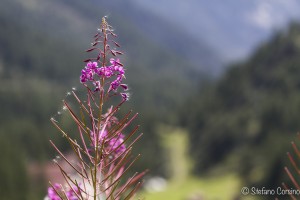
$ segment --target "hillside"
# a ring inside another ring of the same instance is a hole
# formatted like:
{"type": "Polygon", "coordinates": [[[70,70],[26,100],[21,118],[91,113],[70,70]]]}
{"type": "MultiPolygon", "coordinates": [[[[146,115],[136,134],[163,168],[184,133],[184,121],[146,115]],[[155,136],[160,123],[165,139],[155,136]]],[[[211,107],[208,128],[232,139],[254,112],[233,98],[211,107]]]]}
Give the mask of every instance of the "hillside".
{"type": "Polygon", "coordinates": [[[197,95],[192,96],[190,100],[183,106],[182,122],[189,127],[191,147],[190,151],[196,161],[196,172],[202,174],[217,166],[239,172],[248,185],[271,187],[280,185],[283,180],[283,167],[288,164],[285,153],[291,149],[290,142],[296,138],[296,134],[300,129],[300,80],[300,24],[292,24],[287,32],[278,33],[269,41],[258,49],[250,59],[242,63],[231,66],[226,74],[216,83],[198,90],[197,95]]]}
{"type": "MultiPolygon", "coordinates": [[[[286,28],[287,23],[291,20],[300,20],[300,15],[299,13],[300,5],[299,1],[291,0],[278,1],[260,0],[245,1],[235,0],[229,0],[222,4],[219,0],[191,0],[187,1],[175,0],[146,1],[134,0],[127,0],[137,4],[146,12],[151,12],[170,22],[180,26],[184,30],[200,41],[204,41],[212,48],[216,49],[221,57],[226,62],[244,59],[249,56],[256,49],[259,44],[271,36],[274,30],[286,28]]],[[[220,66],[218,69],[223,72],[225,66],[220,66]]]]}
{"type": "Polygon", "coordinates": [[[203,73],[214,75],[219,74],[219,70],[222,66],[222,59],[217,50],[212,48],[210,44],[200,37],[196,37],[185,29],[186,24],[182,24],[182,22],[171,21],[146,9],[140,5],[140,2],[135,2],[131,0],[125,0],[117,3],[110,1],[96,1],[102,3],[106,3],[105,7],[118,13],[133,23],[143,35],[152,41],[160,44],[160,48],[163,48],[171,52],[184,59],[187,59],[191,62],[198,64],[194,65],[195,69],[203,73]]]}
{"type": "MultiPolygon", "coordinates": [[[[125,11],[121,12],[122,5],[114,4],[103,1],[93,4],[93,1],[84,2],[77,0],[69,4],[68,1],[61,2],[57,0],[51,1],[40,1],[32,0],[27,2],[16,0],[12,1],[4,0],[1,15],[7,30],[2,32],[2,41],[6,41],[1,45],[3,56],[9,62],[18,62],[18,67],[21,67],[22,73],[26,71],[31,74],[39,73],[39,77],[43,78],[64,79],[77,80],[78,71],[83,65],[79,63],[85,56],[83,50],[89,48],[90,36],[94,34],[97,25],[101,17],[109,12],[116,11],[115,15],[109,19],[114,27],[116,27],[116,33],[123,35],[119,39],[122,45],[122,49],[125,53],[124,61],[128,67],[129,75],[136,78],[130,78],[129,81],[138,82],[137,77],[143,77],[143,81],[142,85],[149,88],[152,84],[167,85],[162,83],[167,83],[171,95],[178,95],[173,98],[164,92],[154,91],[152,92],[159,92],[160,99],[168,99],[163,101],[176,101],[186,94],[186,88],[193,84],[196,76],[201,73],[209,74],[209,65],[202,66],[202,57],[208,59],[207,63],[211,60],[217,61],[218,57],[211,52],[198,57],[200,58],[198,62],[189,61],[186,56],[189,52],[188,46],[183,46],[186,44],[194,44],[195,48],[190,50],[194,53],[196,48],[201,53],[201,49],[197,42],[190,38],[186,38],[184,43],[178,40],[184,36],[184,32],[180,31],[164,22],[161,22],[159,18],[139,12],[133,5],[129,4],[131,16],[125,11]],[[136,24],[141,24],[146,17],[148,22],[143,24],[145,28],[147,24],[155,24],[160,28],[161,36],[153,36],[149,37],[145,34],[146,30],[136,24]],[[51,56],[56,57],[44,56],[40,54],[47,54],[46,49],[49,49],[51,56]],[[61,43],[59,50],[51,41],[55,40],[56,44],[61,43]],[[8,10],[18,10],[17,15],[13,15],[8,10]],[[174,39],[165,40],[171,35],[174,39]],[[172,41],[174,46],[168,46],[172,41]],[[18,37],[21,32],[24,36],[18,37]],[[201,71],[196,73],[195,69],[201,71]],[[48,43],[44,40],[51,40],[48,43]],[[24,48],[17,48],[22,45],[24,48]],[[158,80],[151,80],[152,77],[158,80]],[[64,13],[59,11],[64,9],[64,13]],[[42,53],[39,48],[43,48],[42,53]],[[181,92],[172,92],[175,90],[181,92]],[[41,60],[48,59],[43,62],[41,60]],[[157,40],[158,37],[162,38],[157,40]]],[[[132,89],[136,94],[141,92],[136,86],[141,84],[132,83],[132,89]]],[[[151,97],[156,95],[149,95],[149,103],[157,101],[151,97]]],[[[141,100],[137,97],[137,101],[143,104],[141,100]]],[[[202,47],[204,52],[206,47],[202,47]]]]}
{"type": "MultiPolygon", "coordinates": [[[[29,118],[41,114],[45,119],[58,110],[60,99],[64,98],[67,90],[74,86],[79,86],[78,79],[80,71],[83,65],[82,61],[86,55],[83,51],[89,47],[90,36],[94,33],[100,17],[104,15],[96,12],[102,9],[96,7],[90,8],[91,2],[87,5],[78,0],[69,5],[58,1],[32,1],[28,2],[18,1],[4,1],[6,8],[1,6],[0,23],[3,28],[0,35],[1,85],[1,91],[6,94],[1,95],[5,109],[1,114],[2,118],[8,119],[7,115],[29,118]],[[18,107],[26,107],[28,112],[23,111],[21,116],[16,112],[18,107]],[[25,93],[32,93],[33,101],[26,101],[25,93]],[[38,98],[49,96],[55,97],[43,102],[38,98]],[[66,12],[50,13],[60,7],[66,12]],[[7,10],[17,10],[17,17],[7,10]],[[44,113],[45,104],[51,105],[48,109],[44,113]],[[9,103],[3,98],[10,99],[9,103]],[[36,113],[31,112],[36,109],[36,113]],[[16,97],[20,98],[17,102],[16,97]]],[[[183,100],[182,95],[188,94],[186,88],[191,86],[196,76],[193,65],[186,60],[179,58],[172,52],[161,47],[141,34],[130,22],[126,23],[122,16],[117,15],[111,19],[111,24],[117,27],[117,33],[121,35],[119,39],[125,53],[123,61],[128,67],[128,81],[133,92],[131,104],[135,104],[134,108],[143,115],[161,117],[157,120],[169,121],[166,115],[171,107],[179,104],[183,100]]]]}
{"type": "MultiPolygon", "coordinates": [[[[55,140],[58,145],[65,149],[61,138],[49,122],[50,117],[59,118],[57,112],[61,110],[61,100],[66,98],[66,92],[75,86],[80,94],[79,74],[86,56],[84,50],[88,48],[102,16],[108,13],[109,7],[104,10],[105,4],[96,4],[91,1],[70,0],[60,1],[32,0],[28,1],[14,0],[3,0],[0,4],[0,78],[0,101],[1,105],[0,122],[0,140],[9,145],[0,145],[2,162],[7,164],[0,167],[0,172],[4,185],[0,190],[0,195],[12,200],[21,198],[13,192],[18,190],[23,199],[40,199],[46,191],[42,183],[44,179],[37,183],[31,183],[29,178],[24,172],[27,163],[35,160],[46,161],[55,156],[54,152],[48,143],[49,138],[55,140]],[[20,190],[20,185],[26,186],[20,190]]],[[[162,174],[164,169],[160,155],[160,149],[155,132],[157,123],[170,123],[178,121],[173,108],[184,102],[184,97],[188,95],[193,87],[201,70],[196,70],[199,64],[188,61],[184,56],[179,57],[178,52],[147,36],[140,30],[136,24],[120,13],[113,11],[108,20],[116,29],[122,49],[125,53],[123,61],[127,68],[127,78],[132,96],[131,101],[126,105],[140,113],[140,121],[143,121],[141,132],[145,132],[143,141],[137,145],[137,149],[144,155],[136,170],[150,168],[153,174],[162,174]]],[[[167,33],[169,29],[164,25],[160,30],[167,33]]],[[[158,20],[155,24],[159,24],[159,19],[151,16],[149,19],[158,20]]]]}

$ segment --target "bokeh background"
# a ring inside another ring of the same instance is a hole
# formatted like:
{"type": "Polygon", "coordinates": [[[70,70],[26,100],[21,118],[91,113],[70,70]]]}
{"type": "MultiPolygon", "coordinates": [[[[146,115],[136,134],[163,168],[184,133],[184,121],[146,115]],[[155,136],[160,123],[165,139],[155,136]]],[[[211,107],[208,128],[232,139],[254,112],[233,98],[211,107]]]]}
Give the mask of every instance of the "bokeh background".
{"type": "Polygon", "coordinates": [[[50,138],[67,153],[69,149],[65,142],[50,122],[51,116],[69,126],[73,125],[64,116],[61,100],[67,98],[67,93],[74,86],[80,92],[79,76],[87,54],[83,51],[88,49],[102,17],[106,16],[118,35],[118,40],[125,55],[121,58],[127,69],[127,81],[130,85],[131,99],[126,106],[141,114],[137,123],[142,125],[143,138],[136,146],[135,151],[142,153],[142,160],[137,163],[134,170],[150,169],[142,192],[138,195],[150,200],[155,199],[190,200],[275,199],[267,196],[242,196],[240,191],[243,186],[272,189],[277,188],[284,181],[288,181],[283,168],[290,165],[285,153],[292,149],[289,141],[296,140],[300,125],[300,3],[296,0],[224,0],[113,0],[1,0],[0,5],[0,186],[0,199],[15,200],[36,200],[44,198],[49,179],[56,176],[52,160],[56,155],[48,142],[50,138]]]}

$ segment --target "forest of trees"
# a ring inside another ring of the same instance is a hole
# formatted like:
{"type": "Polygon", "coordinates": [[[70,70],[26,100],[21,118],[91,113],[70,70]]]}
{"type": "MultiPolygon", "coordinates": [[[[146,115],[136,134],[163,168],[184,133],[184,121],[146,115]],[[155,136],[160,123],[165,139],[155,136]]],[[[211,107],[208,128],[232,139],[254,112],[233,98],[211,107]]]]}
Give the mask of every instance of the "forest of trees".
{"type": "Polygon", "coordinates": [[[241,63],[230,66],[225,74],[216,82],[200,86],[198,90],[183,106],[181,123],[187,125],[190,136],[190,151],[196,163],[195,173],[205,173],[215,165],[224,165],[225,169],[238,171],[248,185],[263,186],[279,186],[284,179],[283,169],[288,163],[286,157],[286,152],[291,150],[290,142],[296,139],[300,126],[299,122],[300,116],[300,46],[299,42],[300,36],[300,25],[295,23],[291,25],[288,31],[275,34],[271,40],[259,47],[255,53],[247,60],[241,63]]]}
{"type": "MultiPolygon", "coordinates": [[[[64,21],[64,16],[57,15],[50,18],[44,13],[34,12],[25,8],[23,4],[17,1],[4,0],[5,7],[0,6],[0,23],[1,27],[0,36],[0,101],[1,105],[0,122],[0,142],[7,145],[0,145],[2,164],[0,170],[2,183],[6,187],[0,187],[0,196],[8,197],[12,200],[22,197],[30,199],[40,199],[45,193],[45,187],[39,183],[32,183],[26,172],[27,164],[33,161],[37,161],[41,163],[51,160],[56,154],[49,144],[50,137],[60,148],[65,149],[65,144],[57,131],[50,123],[50,117],[59,118],[57,112],[62,110],[62,99],[66,98],[66,94],[73,87],[77,87],[77,93],[81,92],[79,80],[80,71],[84,65],[83,61],[86,55],[84,51],[89,48],[92,37],[97,28],[93,27],[91,31],[83,31],[86,35],[72,34],[72,27],[63,31],[66,35],[59,36],[56,31],[61,23],[76,23],[76,21],[64,21]],[[8,10],[15,10],[17,14],[13,14],[8,10]],[[25,187],[20,189],[21,184],[25,187]],[[19,190],[18,194],[13,192],[19,190]]],[[[121,17],[116,16],[111,24],[120,24],[117,32],[124,37],[118,37],[120,45],[124,46],[125,56],[123,57],[132,98],[122,112],[129,108],[141,114],[137,123],[142,123],[141,132],[145,133],[142,142],[138,143],[136,149],[143,154],[142,161],[137,163],[135,170],[150,168],[154,174],[164,174],[163,160],[159,143],[155,131],[157,123],[177,122],[176,109],[183,101],[188,92],[185,88],[190,88],[197,79],[197,73],[188,61],[178,57],[173,53],[148,40],[132,26],[123,22],[121,17]]],[[[84,25],[89,24],[89,20],[97,21],[91,11],[96,12],[102,9],[87,7],[80,1],[74,1],[70,6],[71,11],[80,15],[81,19],[86,21],[84,25]]],[[[54,6],[62,6],[60,1],[53,1],[54,6]]],[[[96,16],[105,15],[100,13],[96,16]]],[[[86,30],[88,26],[82,28],[86,30]]]]}

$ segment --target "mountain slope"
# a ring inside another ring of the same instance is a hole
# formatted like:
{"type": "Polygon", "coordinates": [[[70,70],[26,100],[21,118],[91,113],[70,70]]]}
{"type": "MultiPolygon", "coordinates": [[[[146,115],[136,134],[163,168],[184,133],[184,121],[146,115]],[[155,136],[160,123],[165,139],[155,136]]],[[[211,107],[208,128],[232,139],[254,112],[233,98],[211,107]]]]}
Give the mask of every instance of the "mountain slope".
{"type": "Polygon", "coordinates": [[[169,51],[176,54],[183,59],[187,59],[194,63],[196,69],[203,73],[215,75],[221,66],[222,62],[221,56],[218,55],[216,49],[214,49],[206,43],[206,41],[200,39],[189,33],[180,22],[174,24],[168,20],[160,16],[153,13],[149,13],[148,10],[142,8],[139,4],[132,1],[121,1],[117,3],[110,1],[104,1],[99,3],[100,5],[104,3],[106,8],[110,8],[110,10],[113,10],[124,17],[129,21],[131,21],[141,33],[149,39],[156,43],[160,43],[160,48],[164,48],[169,51]]]}
{"type": "MultiPolygon", "coordinates": [[[[49,117],[62,118],[56,111],[61,111],[61,100],[66,98],[66,91],[75,86],[80,94],[79,74],[84,65],[83,61],[87,55],[84,51],[90,47],[90,43],[102,16],[111,11],[111,15],[108,20],[112,26],[116,28],[115,32],[119,35],[118,39],[125,54],[122,59],[127,71],[127,78],[132,94],[131,100],[121,112],[125,112],[129,107],[140,113],[141,131],[145,133],[142,142],[138,143],[136,149],[143,154],[142,161],[137,164],[135,170],[149,168],[153,174],[157,173],[163,174],[164,167],[162,163],[161,151],[155,131],[158,123],[175,123],[178,117],[174,108],[178,107],[192,90],[201,72],[198,68],[199,63],[189,61],[187,54],[182,54],[185,42],[193,45],[193,40],[188,38],[174,47],[163,42],[171,30],[174,38],[180,38],[184,36],[176,36],[177,31],[163,23],[160,23],[158,18],[143,14],[148,20],[147,23],[159,24],[162,36],[149,37],[144,30],[139,30],[139,22],[129,20],[137,18],[142,14],[130,7],[133,17],[105,2],[97,3],[92,1],[70,0],[61,1],[33,0],[26,1],[18,0],[2,0],[0,4],[0,101],[1,106],[0,121],[0,141],[12,141],[17,148],[12,149],[11,155],[19,155],[20,162],[36,160],[44,161],[56,154],[48,143],[50,137],[65,151],[67,146],[49,121],[49,117]]],[[[41,199],[44,191],[37,191],[37,185],[41,188],[43,184],[32,185],[32,183],[27,184],[28,180],[24,178],[23,184],[29,187],[22,190],[28,199],[41,199]]],[[[14,180],[10,171],[17,169],[12,165],[6,165],[1,169],[1,174],[9,174],[2,180],[14,180]]],[[[20,189],[12,186],[11,190],[4,191],[0,190],[0,196],[15,198],[12,192],[20,189]]],[[[5,154],[2,158],[9,158],[8,152],[9,145],[3,145],[0,149],[5,154]]],[[[17,163],[12,158],[6,163],[17,163]]],[[[17,165],[21,168],[25,166],[17,165]]]]}
{"type": "MultiPolygon", "coordinates": [[[[3,1],[12,10],[18,10],[17,16],[13,15],[9,12],[2,12],[3,23],[6,23],[6,31],[2,35],[2,50],[4,56],[3,61],[4,70],[15,75],[15,70],[21,74],[27,74],[36,75],[41,78],[73,82],[77,81],[78,73],[82,67],[81,61],[85,56],[83,50],[89,48],[90,36],[94,34],[95,27],[99,22],[99,18],[104,15],[101,12],[102,4],[93,6],[92,1],[84,2],[77,0],[69,4],[68,1],[61,2],[57,0],[51,1],[39,1],[33,0],[26,2],[17,0],[13,1],[7,1],[3,1]],[[59,12],[58,8],[63,9],[64,12],[59,12]],[[50,40],[55,40],[55,46],[50,40]],[[47,57],[47,50],[51,51],[47,57]],[[45,41],[48,37],[50,41],[45,41]],[[19,44],[23,48],[18,48],[19,44]]],[[[165,48],[147,37],[141,31],[136,30],[136,26],[121,15],[117,11],[115,16],[111,18],[111,24],[117,28],[116,33],[122,35],[119,39],[125,54],[124,61],[128,67],[128,79],[130,83],[140,105],[144,105],[146,100],[150,110],[153,106],[158,108],[158,110],[167,111],[170,105],[175,106],[170,102],[179,103],[187,92],[186,88],[190,87],[198,73],[194,70],[198,64],[189,62],[184,56],[179,57],[177,53],[169,48],[165,48]],[[165,91],[161,91],[153,90],[155,84],[160,85],[165,85],[165,91]],[[143,91],[148,91],[146,97],[143,91]],[[143,81],[141,85],[138,81],[143,81]]],[[[137,105],[139,110],[144,107],[137,105]]]]}
{"type": "Polygon", "coordinates": [[[221,165],[225,168],[230,167],[239,172],[244,178],[247,184],[256,186],[273,187],[279,186],[283,179],[283,166],[287,164],[285,152],[290,149],[290,141],[296,137],[296,133],[300,130],[299,118],[300,114],[300,83],[299,79],[300,75],[300,24],[292,24],[288,32],[278,34],[266,44],[260,47],[250,59],[243,63],[230,67],[224,77],[211,87],[199,91],[197,96],[193,96],[185,105],[183,116],[188,116],[182,119],[188,126],[190,131],[191,152],[197,162],[196,172],[201,173],[217,164],[221,165]]]}
{"type": "MultiPolygon", "coordinates": [[[[79,88],[79,73],[83,66],[82,60],[87,56],[83,51],[87,49],[101,17],[105,14],[104,8],[105,4],[95,4],[91,1],[69,0],[63,1],[55,0],[51,1],[41,0],[22,1],[18,0],[3,0],[0,4],[0,24],[2,28],[0,32],[0,74],[1,78],[0,91],[0,102],[4,107],[0,115],[0,137],[5,138],[9,132],[19,146],[24,149],[24,155],[31,159],[38,159],[42,160],[49,155],[53,155],[53,151],[49,150],[48,138],[53,136],[62,146],[61,139],[48,121],[51,116],[57,117],[57,111],[61,110],[60,106],[61,99],[65,98],[65,92],[74,86],[79,88]]],[[[132,91],[132,100],[126,105],[140,113],[144,125],[141,131],[145,132],[143,143],[139,144],[146,161],[140,163],[140,168],[152,168],[153,173],[162,172],[163,167],[159,158],[160,150],[155,133],[156,123],[171,123],[176,122],[178,117],[174,108],[178,107],[192,90],[200,72],[196,70],[198,63],[192,63],[183,56],[178,56],[178,52],[159,43],[143,34],[134,23],[117,11],[109,18],[109,22],[116,28],[116,33],[120,35],[119,39],[125,54],[123,62],[127,68],[127,79],[132,91]]]]}
{"type": "Polygon", "coordinates": [[[300,7],[299,1],[293,0],[257,0],[249,1],[229,0],[224,3],[218,0],[213,0],[209,1],[203,0],[192,0],[188,1],[172,0],[148,1],[130,0],[145,10],[145,12],[152,12],[169,21],[180,26],[180,28],[188,32],[194,37],[209,44],[213,48],[217,49],[225,61],[230,61],[247,57],[257,46],[262,41],[270,37],[274,30],[285,28],[286,24],[291,20],[300,19],[299,11],[300,7]]]}

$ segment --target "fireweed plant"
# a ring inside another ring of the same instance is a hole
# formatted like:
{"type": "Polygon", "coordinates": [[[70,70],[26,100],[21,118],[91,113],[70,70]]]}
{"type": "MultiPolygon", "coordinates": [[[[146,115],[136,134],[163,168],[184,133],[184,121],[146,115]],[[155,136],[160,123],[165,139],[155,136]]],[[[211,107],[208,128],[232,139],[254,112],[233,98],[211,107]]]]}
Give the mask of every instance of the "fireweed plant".
{"type": "MultiPolygon", "coordinates": [[[[287,155],[290,162],[291,163],[294,174],[294,176],[291,170],[289,170],[289,167],[285,166],[284,169],[290,181],[293,185],[292,187],[289,187],[289,185],[283,182],[282,184],[284,191],[285,189],[285,194],[290,196],[290,199],[295,200],[299,199],[299,194],[300,188],[299,181],[296,181],[299,179],[300,171],[299,163],[300,155],[300,151],[296,143],[295,141],[291,142],[292,148],[294,152],[294,153],[287,152],[287,155]]],[[[300,140],[300,133],[297,134],[297,139],[300,140]]],[[[275,199],[278,200],[278,198],[275,199]]]]}
{"type": "Polygon", "coordinates": [[[116,114],[124,102],[129,101],[128,86],[124,83],[125,75],[125,70],[123,65],[118,58],[123,53],[115,49],[121,46],[115,41],[116,35],[104,17],[92,44],[92,47],[85,51],[92,53],[94,57],[85,60],[85,67],[81,70],[80,80],[81,84],[85,87],[86,91],[85,99],[79,97],[73,89],[70,93],[75,105],[63,100],[63,108],[72,118],[78,131],[77,139],[71,137],[59,124],[53,117],[51,121],[67,141],[72,149],[77,161],[69,160],[50,139],[51,144],[57,152],[61,160],[67,163],[74,173],[70,174],[56,158],[54,161],[64,178],[64,183],[50,183],[46,199],[55,200],[107,200],[131,199],[134,195],[141,185],[141,179],[146,172],[139,173],[129,176],[125,174],[141,155],[132,156],[132,145],[140,138],[142,134],[135,136],[139,126],[137,126],[126,135],[124,133],[125,128],[138,116],[130,111],[120,120],[116,119],[116,114]],[[116,103],[110,104],[112,97],[116,103]]]}

